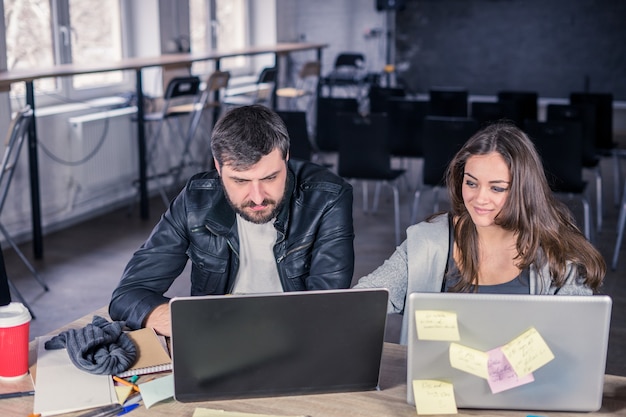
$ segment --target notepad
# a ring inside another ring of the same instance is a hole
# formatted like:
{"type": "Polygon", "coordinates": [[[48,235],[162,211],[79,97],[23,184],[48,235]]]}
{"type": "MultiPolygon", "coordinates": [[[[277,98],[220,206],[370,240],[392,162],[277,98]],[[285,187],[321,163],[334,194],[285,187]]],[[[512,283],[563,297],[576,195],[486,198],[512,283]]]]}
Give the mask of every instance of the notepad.
{"type": "Polygon", "coordinates": [[[128,335],[137,347],[138,355],[136,362],[127,370],[117,375],[120,377],[125,377],[167,371],[172,370],[172,364],[171,359],[164,341],[156,333],[152,328],[144,328],[128,332],[128,335]]]}
{"type": "Polygon", "coordinates": [[[44,346],[46,341],[54,336],[43,336],[38,338],[37,361],[37,368],[35,386],[34,413],[44,416],[50,416],[109,405],[117,402],[117,398],[111,377],[107,375],[97,375],[88,373],[80,369],[73,364],[66,349],[46,350],[44,346]]]}

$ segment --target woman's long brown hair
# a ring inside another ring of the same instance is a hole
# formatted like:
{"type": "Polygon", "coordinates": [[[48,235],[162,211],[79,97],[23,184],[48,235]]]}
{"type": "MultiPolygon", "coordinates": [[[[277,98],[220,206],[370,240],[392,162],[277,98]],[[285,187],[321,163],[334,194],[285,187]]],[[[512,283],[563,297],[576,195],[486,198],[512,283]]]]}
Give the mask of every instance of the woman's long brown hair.
{"type": "Polygon", "coordinates": [[[451,203],[451,214],[455,220],[454,237],[460,257],[457,262],[461,277],[459,283],[453,287],[453,291],[467,291],[478,285],[478,240],[476,228],[463,202],[462,189],[465,165],[469,157],[497,152],[503,157],[509,168],[511,176],[510,192],[502,209],[494,221],[504,229],[516,232],[517,265],[521,270],[533,264],[539,269],[548,264],[553,284],[559,288],[564,285],[567,260],[576,264],[584,283],[597,293],[606,272],[606,265],[602,256],[584,236],[576,225],[570,210],[555,197],[548,184],[541,160],[532,142],[524,132],[510,123],[498,122],[484,128],[469,139],[449,164],[446,174],[446,181],[451,203]]]}

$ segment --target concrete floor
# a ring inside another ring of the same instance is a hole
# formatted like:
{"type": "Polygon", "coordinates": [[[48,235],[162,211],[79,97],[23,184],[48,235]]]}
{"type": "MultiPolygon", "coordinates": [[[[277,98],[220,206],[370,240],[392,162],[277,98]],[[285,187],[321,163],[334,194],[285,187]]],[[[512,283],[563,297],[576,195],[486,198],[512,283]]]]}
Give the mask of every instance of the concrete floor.
{"type": "MultiPolygon", "coordinates": [[[[31,339],[50,332],[61,326],[108,304],[111,293],[118,281],[124,267],[132,254],[146,238],[164,207],[159,197],[152,200],[150,220],[140,220],[137,210],[129,214],[127,208],[122,208],[76,226],[45,236],[44,241],[44,259],[32,261],[51,289],[47,292],[43,291],[12,250],[6,249],[4,253],[9,276],[30,305],[37,318],[32,321],[30,335],[31,339]]],[[[379,210],[375,213],[363,213],[361,186],[357,184],[355,188],[354,216],[356,236],[355,241],[356,258],[355,280],[370,272],[383,262],[394,251],[393,205],[390,191],[383,189],[379,210]]],[[[621,249],[621,262],[617,271],[608,270],[603,291],[613,297],[613,312],[607,366],[607,373],[626,376],[626,285],[626,242],[621,249]]],[[[596,236],[595,243],[610,264],[616,237],[617,209],[614,202],[611,160],[603,160],[605,214],[603,230],[596,236]]],[[[418,161],[411,161],[408,166],[411,173],[402,187],[401,196],[402,234],[409,223],[409,208],[412,202],[417,175],[421,166],[418,161]]],[[[418,219],[422,219],[432,211],[433,203],[431,193],[423,192],[418,219]]],[[[398,336],[399,316],[390,316],[387,340],[394,341],[398,336]]],[[[181,278],[171,290],[170,294],[188,295],[188,278],[181,278]]],[[[32,260],[32,248],[29,243],[22,246],[27,256],[32,260]]],[[[594,195],[594,182],[589,180],[590,196],[594,195]]],[[[579,217],[580,208],[572,206],[573,212],[579,217]]],[[[447,209],[444,200],[439,208],[447,209]]]]}

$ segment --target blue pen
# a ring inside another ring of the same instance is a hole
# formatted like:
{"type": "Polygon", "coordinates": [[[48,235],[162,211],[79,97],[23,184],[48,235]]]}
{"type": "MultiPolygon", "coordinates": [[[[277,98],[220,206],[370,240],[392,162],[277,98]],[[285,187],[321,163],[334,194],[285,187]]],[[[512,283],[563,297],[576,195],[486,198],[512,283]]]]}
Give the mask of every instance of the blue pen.
{"type": "Polygon", "coordinates": [[[135,408],[139,407],[140,404],[136,403],[135,404],[131,404],[123,407],[122,411],[121,411],[117,414],[118,416],[123,415],[135,409],[135,408]]]}

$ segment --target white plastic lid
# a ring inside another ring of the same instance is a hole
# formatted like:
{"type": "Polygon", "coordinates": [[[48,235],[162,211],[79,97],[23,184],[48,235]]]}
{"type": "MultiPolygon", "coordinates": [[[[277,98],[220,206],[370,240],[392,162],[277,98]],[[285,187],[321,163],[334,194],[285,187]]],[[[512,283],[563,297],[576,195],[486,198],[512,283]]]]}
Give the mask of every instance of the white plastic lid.
{"type": "Polygon", "coordinates": [[[12,302],[5,306],[0,306],[0,328],[5,328],[18,326],[27,322],[31,321],[31,316],[29,311],[22,303],[16,302],[12,302]]]}

